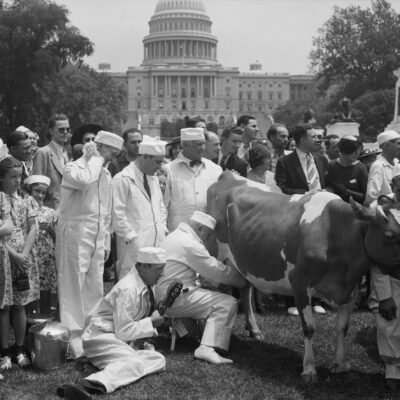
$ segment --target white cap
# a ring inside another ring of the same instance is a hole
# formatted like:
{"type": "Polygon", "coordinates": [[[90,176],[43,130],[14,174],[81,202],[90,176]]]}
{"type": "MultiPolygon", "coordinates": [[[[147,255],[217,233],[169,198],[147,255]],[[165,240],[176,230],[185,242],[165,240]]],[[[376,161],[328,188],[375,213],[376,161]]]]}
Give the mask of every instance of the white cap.
{"type": "Polygon", "coordinates": [[[14,130],[17,132],[23,132],[21,133],[33,132],[28,128],[27,127],[20,125],[22,126],[20,126],[14,130]]]}
{"type": "Polygon", "coordinates": [[[109,132],[101,130],[97,134],[94,140],[95,142],[104,144],[118,149],[121,150],[123,145],[123,140],[119,135],[109,132]]]}
{"type": "Polygon", "coordinates": [[[137,258],[137,262],[145,264],[165,264],[166,262],[166,252],[164,249],[155,247],[143,247],[138,250],[137,258]]]}
{"type": "Polygon", "coordinates": [[[153,138],[147,138],[140,143],[139,146],[139,154],[146,155],[161,156],[165,156],[165,147],[167,143],[168,142],[162,141],[157,137],[153,138]]]}
{"type": "Polygon", "coordinates": [[[184,128],[186,129],[181,129],[181,141],[188,141],[201,140],[205,140],[204,132],[204,128],[184,128]]]}
{"type": "Polygon", "coordinates": [[[212,230],[214,230],[214,229],[216,225],[216,220],[211,216],[205,213],[199,211],[195,211],[191,217],[190,220],[201,224],[205,226],[206,226],[212,230]]]}
{"type": "Polygon", "coordinates": [[[394,139],[400,139],[400,134],[397,132],[393,130],[389,130],[381,133],[377,136],[377,141],[379,146],[380,146],[385,143],[394,139]]]}
{"type": "Polygon", "coordinates": [[[39,183],[44,184],[48,186],[50,186],[51,181],[49,177],[42,175],[31,175],[24,180],[24,183],[27,185],[35,184],[39,183]]]}
{"type": "Polygon", "coordinates": [[[392,173],[392,179],[398,176],[400,176],[400,163],[397,163],[394,167],[392,173]]]}

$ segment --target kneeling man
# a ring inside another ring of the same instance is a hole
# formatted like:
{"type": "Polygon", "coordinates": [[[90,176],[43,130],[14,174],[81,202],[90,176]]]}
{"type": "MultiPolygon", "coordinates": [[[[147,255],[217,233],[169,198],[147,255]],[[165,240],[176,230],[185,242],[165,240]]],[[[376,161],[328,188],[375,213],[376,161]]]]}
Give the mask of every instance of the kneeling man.
{"type": "Polygon", "coordinates": [[[224,351],[228,350],[232,328],[234,324],[237,312],[237,303],[236,299],[228,295],[201,288],[197,283],[197,274],[210,281],[239,287],[244,285],[244,280],[234,267],[222,263],[210,255],[203,243],[206,242],[215,227],[216,222],[214,218],[204,213],[196,211],[187,223],[181,223],[164,241],[161,246],[166,250],[167,258],[164,273],[156,286],[155,292],[157,301],[164,298],[171,283],[178,279],[183,283],[183,290],[172,306],[167,310],[166,315],[170,317],[185,318],[192,318],[198,320],[207,319],[200,346],[196,349],[194,354],[195,358],[202,359],[214,364],[231,363],[232,360],[221,357],[214,348],[224,351]]]}
{"type": "Polygon", "coordinates": [[[166,258],[164,250],[160,248],[148,247],[139,249],[137,256],[137,263],[125,277],[116,284],[113,288],[103,299],[96,314],[91,318],[90,322],[83,335],[83,344],[84,354],[94,366],[101,370],[81,379],[78,383],[66,386],[63,391],[66,399],[76,400],[85,399],[91,399],[91,393],[110,393],[121,387],[132,383],[149,374],[165,370],[165,359],[163,355],[153,350],[135,350],[127,343],[137,340],[154,336],[155,328],[162,324],[164,319],[154,307],[154,295],[151,287],[155,285],[163,273],[166,258]]]}

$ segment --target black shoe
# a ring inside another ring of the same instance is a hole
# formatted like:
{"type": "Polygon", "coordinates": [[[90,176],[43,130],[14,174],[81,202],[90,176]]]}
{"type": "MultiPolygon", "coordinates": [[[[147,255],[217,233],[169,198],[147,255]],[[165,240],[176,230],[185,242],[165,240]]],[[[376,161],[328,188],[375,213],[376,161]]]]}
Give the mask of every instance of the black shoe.
{"type": "Polygon", "coordinates": [[[83,386],[79,384],[74,384],[70,385],[66,385],[65,392],[65,397],[63,397],[67,400],[92,400],[93,398],[89,392],[87,392],[83,386]]]}
{"type": "Polygon", "coordinates": [[[59,387],[58,387],[56,391],[56,393],[59,397],[64,398],[65,398],[65,391],[68,385],[63,385],[59,387]]]}

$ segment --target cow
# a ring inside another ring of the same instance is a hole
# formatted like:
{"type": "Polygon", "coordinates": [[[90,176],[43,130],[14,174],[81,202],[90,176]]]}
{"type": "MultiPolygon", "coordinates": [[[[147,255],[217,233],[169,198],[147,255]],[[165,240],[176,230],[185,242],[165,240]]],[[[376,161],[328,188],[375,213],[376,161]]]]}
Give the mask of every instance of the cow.
{"type": "MultiPolygon", "coordinates": [[[[315,327],[310,298],[316,293],[338,306],[337,327],[336,372],[349,371],[350,366],[345,357],[345,338],[362,273],[374,264],[378,266],[386,273],[393,271],[400,263],[400,225],[396,220],[397,204],[385,197],[380,198],[376,209],[368,209],[353,201],[349,204],[344,202],[337,196],[328,192],[321,192],[305,195],[288,195],[267,192],[233,172],[225,171],[207,191],[207,212],[217,220],[215,231],[218,242],[227,245],[241,274],[256,288],[264,293],[274,293],[294,296],[301,320],[305,341],[302,378],[307,383],[317,382],[317,376],[312,345],[315,327]]],[[[245,301],[246,326],[260,338],[248,295],[245,301]]]]}

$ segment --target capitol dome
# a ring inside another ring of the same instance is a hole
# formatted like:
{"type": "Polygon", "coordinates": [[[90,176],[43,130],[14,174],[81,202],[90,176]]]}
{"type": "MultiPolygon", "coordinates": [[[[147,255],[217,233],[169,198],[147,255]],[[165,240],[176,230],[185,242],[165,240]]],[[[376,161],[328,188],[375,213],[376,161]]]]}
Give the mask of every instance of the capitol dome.
{"type": "Polygon", "coordinates": [[[144,56],[143,65],[178,64],[217,64],[217,45],[218,41],[216,37],[212,35],[211,29],[212,23],[206,12],[203,2],[200,0],[159,0],[156,6],[154,14],[149,22],[150,33],[143,39],[144,49],[144,56]]]}

